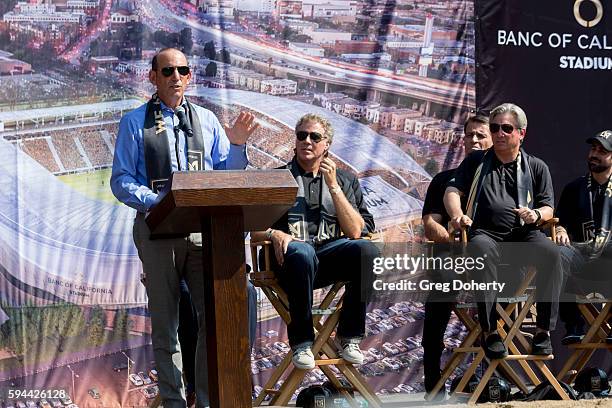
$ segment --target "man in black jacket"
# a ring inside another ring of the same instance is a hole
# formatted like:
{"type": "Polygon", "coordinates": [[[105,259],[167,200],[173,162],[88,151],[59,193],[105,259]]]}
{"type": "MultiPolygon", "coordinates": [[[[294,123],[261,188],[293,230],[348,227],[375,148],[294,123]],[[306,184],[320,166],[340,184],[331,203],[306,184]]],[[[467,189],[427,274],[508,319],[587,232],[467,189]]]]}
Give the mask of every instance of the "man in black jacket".
{"type": "MultiPolygon", "coordinates": [[[[571,290],[576,293],[582,289],[587,292],[594,290],[609,298],[611,296],[612,244],[610,239],[612,226],[612,131],[605,130],[586,140],[591,146],[588,156],[589,173],[571,182],[563,189],[556,213],[559,220],[556,233],[557,244],[562,245],[561,251],[564,268],[570,283],[566,285],[566,292],[571,290]]],[[[560,316],[566,327],[566,336],[561,340],[563,344],[578,343],[584,335],[584,323],[575,302],[562,302],[560,306],[560,316]]],[[[612,343],[612,336],[607,340],[612,343]]]]}
{"type": "Polygon", "coordinates": [[[288,295],[291,321],[288,327],[289,342],[293,351],[293,363],[297,368],[311,369],[316,366],[311,348],[314,338],[312,314],[313,289],[326,286],[337,281],[346,282],[344,299],[336,336],[341,346],[341,357],[352,363],[361,364],[364,357],[358,345],[365,333],[365,320],[366,306],[372,283],[372,264],[379,251],[372,242],[360,238],[374,231],[374,221],[372,215],[368,212],[358,180],[353,174],[337,168],[336,164],[327,154],[333,139],[333,129],[327,120],[317,115],[307,114],[300,119],[296,126],[295,158],[283,168],[290,169],[298,184],[299,188],[295,204],[273,227],[264,232],[256,232],[252,234],[253,241],[270,240],[273,244],[276,262],[273,266],[279,283],[288,295]]]}

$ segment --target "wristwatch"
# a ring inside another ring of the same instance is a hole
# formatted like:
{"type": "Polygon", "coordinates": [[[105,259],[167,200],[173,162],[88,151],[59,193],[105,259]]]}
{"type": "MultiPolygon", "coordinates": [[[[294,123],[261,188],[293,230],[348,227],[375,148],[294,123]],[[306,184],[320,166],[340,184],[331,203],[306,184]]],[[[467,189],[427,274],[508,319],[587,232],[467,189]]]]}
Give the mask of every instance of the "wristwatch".
{"type": "Polygon", "coordinates": [[[331,194],[336,194],[342,191],[340,186],[338,185],[336,186],[329,189],[329,190],[331,194]]]}
{"type": "Polygon", "coordinates": [[[274,229],[270,228],[268,229],[267,229],[265,233],[267,235],[265,235],[267,240],[271,240],[272,239],[272,235],[274,231],[274,229]]]}
{"type": "Polygon", "coordinates": [[[537,215],[537,217],[535,221],[536,226],[537,225],[541,219],[542,218],[541,211],[540,213],[539,209],[535,209],[534,211],[537,215]]]}

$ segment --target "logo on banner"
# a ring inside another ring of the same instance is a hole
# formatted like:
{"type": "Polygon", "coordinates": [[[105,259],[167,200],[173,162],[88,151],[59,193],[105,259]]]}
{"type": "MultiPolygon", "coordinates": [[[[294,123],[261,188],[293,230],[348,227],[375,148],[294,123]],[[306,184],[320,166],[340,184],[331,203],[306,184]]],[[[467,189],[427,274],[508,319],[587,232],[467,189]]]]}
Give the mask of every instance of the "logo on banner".
{"type": "Polygon", "coordinates": [[[574,11],[574,15],[578,23],[584,27],[591,28],[598,24],[601,20],[603,16],[603,7],[600,0],[575,0],[573,11],[574,11]],[[596,16],[592,20],[588,20],[584,19],[581,13],[580,8],[581,4],[586,1],[592,3],[596,9],[596,16]]]}

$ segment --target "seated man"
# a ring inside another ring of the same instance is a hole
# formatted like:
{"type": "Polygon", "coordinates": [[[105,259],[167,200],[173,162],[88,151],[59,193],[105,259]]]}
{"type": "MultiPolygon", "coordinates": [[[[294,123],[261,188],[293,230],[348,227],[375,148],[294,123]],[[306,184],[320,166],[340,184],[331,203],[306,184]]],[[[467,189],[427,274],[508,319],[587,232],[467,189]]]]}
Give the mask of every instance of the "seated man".
{"type": "MultiPolygon", "coordinates": [[[[456,295],[436,292],[430,292],[425,305],[425,315],[422,344],[424,353],[424,363],[425,391],[429,392],[433,389],[440,378],[440,358],[444,348],[443,336],[451,314],[451,309],[456,295]]],[[[428,188],[422,212],[422,218],[426,238],[436,244],[442,245],[449,242],[448,223],[450,219],[444,207],[443,198],[448,181],[453,177],[456,168],[438,173],[432,180],[428,188]]],[[[491,135],[488,126],[490,118],[479,114],[468,118],[464,126],[464,135],[463,142],[466,157],[474,151],[489,149],[492,145],[491,135]]],[[[437,276],[444,271],[432,271],[436,275],[432,279],[450,281],[458,276],[452,271],[453,276],[437,276]]],[[[444,257],[440,251],[436,251],[435,256],[444,257]]],[[[462,208],[465,208],[465,204],[462,200],[462,208]]],[[[434,249],[440,249],[439,245],[434,249]]]]}
{"type": "MultiPolygon", "coordinates": [[[[524,110],[513,104],[506,103],[497,107],[491,112],[489,125],[493,141],[493,149],[475,152],[462,162],[446,190],[444,202],[454,228],[469,227],[470,252],[473,257],[484,257],[484,268],[471,276],[481,283],[498,282],[498,267],[502,258],[515,267],[530,265],[537,267],[536,283],[537,305],[537,329],[532,341],[532,354],[547,355],[552,353],[549,331],[553,329],[557,321],[558,302],[562,281],[562,274],[559,248],[536,227],[542,221],[552,219],[554,202],[552,181],[547,165],[541,160],[528,154],[520,147],[526,134],[527,120],[524,110]],[[467,215],[463,211],[461,205],[461,195],[467,195],[467,215]],[[506,244],[512,242],[525,242],[529,245],[506,244]]],[[[490,359],[507,357],[507,349],[497,331],[498,315],[495,308],[497,292],[493,290],[475,292],[478,303],[479,323],[483,331],[483,348],[490,359]]]]}
{"type": "Polygon", "coordinates": [[[336,164],[327,154],[333,139],[333,129],[327,120],[317,115],[307,114],[300,119],[296,125],[295,155],[292,161],[283,167],[291,171],[299,186],[295,204],[273,227],[264,232],[252,233],[252,241],[270,240],[274,248],[273,267],[280,285],[288,294],[291,321],[288,327],[288,335],[295,367],[302,369],[311,369],[316,366],[311,348],[314,338],[312,315],[313,289],[323,287],[336,282],[346,282],[344,300],[336,336],[342,348],[341,356],[350,363],[361,364],[363,359],[359,344],[365,332],[365,320],[366,306],[372,283],[372,261],[378,254],[378,250],[372,242],[360,238],[374,230],[374,220],[366,207],[358,180],[353,174],[336,168],[336,164]]]}
{"type": "MultiPolygon", "coordinates": [[[[556,233],[557,244],[562,245],[561,252],[566,278],[583,278],[584,290],[588,291],[596,289],[605,296],[611,297],[610,289],[612,278],[609,273],[612,269],[612,243],[610,239],[612,224],[612,131],[606,130],[586,140],[591,146],[588,156],[589,174],[578,178],[570,183],[563,189],[557,210],[559,222],[556,233]]],[[[575,302],[565,302],[560,304],[560,316],[566,327],[566,336],[561,340],[563,344],[579,343],[584,336],[584,323],[575,302]]],[[[576,281],[565,287],[576,289],[576,281]]],[[[608,342],[612,342],[612,338],[608,337],[608,342]]]]}

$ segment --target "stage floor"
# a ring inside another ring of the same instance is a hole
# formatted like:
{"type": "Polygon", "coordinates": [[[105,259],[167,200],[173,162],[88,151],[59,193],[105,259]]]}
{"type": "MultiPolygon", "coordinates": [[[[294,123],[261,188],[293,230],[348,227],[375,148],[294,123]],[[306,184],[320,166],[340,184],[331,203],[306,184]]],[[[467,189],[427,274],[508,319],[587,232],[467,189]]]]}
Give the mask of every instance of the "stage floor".
{"type": "Polygon", "coordinates": [[[417,394],[387,395],[380,396],[385,408],[409,408],[424,407],[447,408],[481,407],[493,408],[491,407],[502,408],[509,408],[513,407],[522,408],[575,408],[579,407],[592,408],[612,408],[612,398],[606,399],[585,400],[573,401],[545,401],[523,402],[514,401],[495,404],[490,404],[467,405],[469,404],[448,401],[437,404],[424,402],[424,393],[415,393],[417,394]]]}

